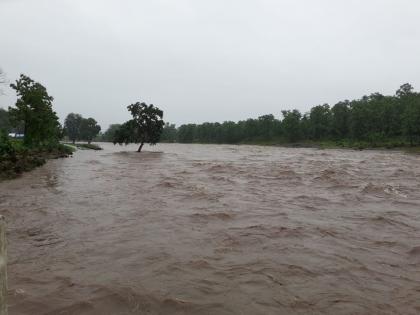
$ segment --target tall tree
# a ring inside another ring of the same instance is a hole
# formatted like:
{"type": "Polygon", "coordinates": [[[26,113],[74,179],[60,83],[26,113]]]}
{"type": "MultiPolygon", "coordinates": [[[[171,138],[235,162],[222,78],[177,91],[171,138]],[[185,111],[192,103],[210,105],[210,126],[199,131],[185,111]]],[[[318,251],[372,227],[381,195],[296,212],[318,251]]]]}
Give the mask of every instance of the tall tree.
{"type": "Polygon", "coordinates": [[[152,145],[156,144],[160,139],[163,129],[164,124],[163,117],[163,111],[156,107],[152,104],[148,105],[145,103],[138,102],[130,105],[127,108],[130,112],[133,118],[122,125],[120,129],[115,133],[114,144],[141,143],[137,151],[141,153],[144,143],[148,143],[152,145]]]}
{"type": "Polygon", "coordinates": [[[335,104],[332,108],[332,134],[334,137],[343,139],[348,137],[349,133],[350,113],[350,104],[348,100],[335,104]]]}
{"type": "Polygon", "coordinates": [[[67,116],[64,123],[64,131],[70,140],[74,144],[76,140],[79,140],[81,135],[81,127],[83,118],[80,114],[72,113],[71,113],[67,115],[67,116]]]}
{"type": "Polygon", "coordinates": [[[411,147],[414,143],[414,141],[420,137],[420,94],[413,91],[413,87],[407,83],[401,86],[399,90],[397,90],[396,94],[398,98],[400,105],[403,110],[402,119],[402,128],[403,132],[409,140],[411,147]]]}
{"type": "Polygon", "coordinates": [[[16,91],[18,98],[15,107],[9,107],[10,116],[13,122],[17,123],[22,121],[24,125],[24,143],[28,146],[36,146],[49,143],[57,143],[60,136],[60,126],[56,113],[53,111],[52,106],[53,97],[48,94],[46,88],[41,84],[22,74],[17,82],[9,86],[16,91]]]}
{"type": "Polygon", "coordinates": [[[84,119],[84,117],[81,122],[80,129],[80,136],[81,140],[85,140],[86,141],[90,144],[93,139],[97,136],[101,129],[101,128],[97,123],[95,119],[91,118],[84,119]]]}
{"type": "Polygon", "coordinates": [[[331,127],[332,117],[329,105],[325,104],[316,106],[311,109],[309,119],[310,119],[311,137],[315,140],[319,140],[328,137],[331,133],[331,127]]]}
{"type": "Polygon", "coordinates": [[[282,130],[288,141],[293,142],[295,142],[301,139],[302,134],[301,125],[301,120],[302,114],[296,109],[292,111],[288,110],[286,111],[282,111],[283,117],[284,117],[282,121],[282,130]]]}

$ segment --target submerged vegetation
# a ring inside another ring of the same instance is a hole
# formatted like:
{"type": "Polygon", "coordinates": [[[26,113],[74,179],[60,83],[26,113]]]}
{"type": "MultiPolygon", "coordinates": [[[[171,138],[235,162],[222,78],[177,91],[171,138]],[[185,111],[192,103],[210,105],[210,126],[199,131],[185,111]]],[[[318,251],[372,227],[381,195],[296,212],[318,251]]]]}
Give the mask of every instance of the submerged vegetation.
{"type": "Polygon", "coordinates": [[[331,107],[327,104],[315,106],[308,112],[304,114],[297,110],[282,110],[283,119],[277,119],[271,114],[252,119],[236,122],[228,121],[221,123],[186,124],[177,127],[172,124],[165,124],[161,140],[167,142],[193,143],[262,144],[273,145],[277,144],[299,146],[339,147],[368,148],[380,147],[389,148],[420,145],[420,93],[414,92],[411,84],[403,84],[393,97],[376,93],[351,101],[346,100],[338,103],[331,107]]]}
{"type": "Polygon", "coordinates": [[[135,143],[139,143],[140,145],[137,152],[141,152],[143,145],[146,143],[153,145],[159,142],[164,125],[163,118],[163,111],[156,107],[152,104],[148,105],[145,103],[140,103],[130,104],[127,108],[130,112],[133,118],[123,124],[114,132],[113,143],[124,144],[135,143]]]}

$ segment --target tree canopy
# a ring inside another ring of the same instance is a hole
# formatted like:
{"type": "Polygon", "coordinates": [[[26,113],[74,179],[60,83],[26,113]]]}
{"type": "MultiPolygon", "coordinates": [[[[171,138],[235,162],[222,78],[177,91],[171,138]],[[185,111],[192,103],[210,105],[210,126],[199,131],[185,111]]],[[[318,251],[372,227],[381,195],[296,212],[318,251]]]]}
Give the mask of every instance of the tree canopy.
{"type": "Polygon", "coordinates": [[[23,122],[25,135],[24,140],[25,145],[30,146],[36,146],[45,144],[58,142],[61,132],[61,127],[56,114],[52,108],[53,97],[48,94],[44,86],[21,73],[19,80],[9,86],[16,91],[18,98],[14,107],[9,107],[9,113],[11,121],[16,124],[23,122]]]}
{"type": "Polygon", "coordinates": [[[64,132],[67,137],[74,143],[78,140],[86,141],[90,144],[93,139],[98,135],[101,129],[94,118],[83,118],[82,115],[75,113],[71,113],[66,116],[64,127],[64,132]]]}
{"type": "Polygon", "coordinates": [[[11,125],[9,117],[9,112],[6,110],[2,108],[0,108],[0,132],[2,131],[6,133],[8,133],[10,130],[11,129],[11,125]]]}
{"type": "Polygon", "coordinates": [[[80,139],[81,133],[80,131],[82,123],[83,118],[80,114],[72,113],[71,113],[67,115],[67,116],[64,123],[64,131],[67,136],[68,136],[69,140],[75,143],[75,141],[80,139]]]}
{"type": "Polygon", "coordinates": [[[137,151],[141,152],[144,143],[148,143],[152,145],[156,144],[160,139],[163,129],[164,124],[163,117],[163,111],[156,107],[152,104],[148,105],[145,103],[138,102],[127,106],[133,118],[121,125],[121,126],[115,133],[113,143],[123,144],[136,143],[141,143],[137,151]]]}
{"type": "Polygon", "coordinates": [[[88,119],[82,119],[80,129],[80,137],[81,139],[86,141],[90,144],[93,139],[98,135],[101,129],[101,128],[97,123],[95,119],[91,118],[86,118],[88,119]]]}
{"type": "Polygon", "coordinates": [[[109,142],[113,142],[116,131],[121,127],[121,124],[111,124],[105,132],[100,135],[100,140],[102,141],[109,142]]]}

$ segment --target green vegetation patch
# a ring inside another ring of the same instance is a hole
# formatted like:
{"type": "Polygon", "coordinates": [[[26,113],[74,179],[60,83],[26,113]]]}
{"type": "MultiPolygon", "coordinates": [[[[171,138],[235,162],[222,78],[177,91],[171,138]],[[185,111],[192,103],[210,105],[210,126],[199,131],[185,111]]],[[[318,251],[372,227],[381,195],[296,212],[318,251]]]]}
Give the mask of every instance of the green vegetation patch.
{"type": "Polygon", "coordinates": [[[49,145],[33,148],[24,147],[23,141],[9,139],[3,132],[0,136],[0,180],[16,178],[17,177],[24,172],[29,171],[44,164],[47,159],[67,157],[73,153],[72,148],[61,144],[49,145]]]}

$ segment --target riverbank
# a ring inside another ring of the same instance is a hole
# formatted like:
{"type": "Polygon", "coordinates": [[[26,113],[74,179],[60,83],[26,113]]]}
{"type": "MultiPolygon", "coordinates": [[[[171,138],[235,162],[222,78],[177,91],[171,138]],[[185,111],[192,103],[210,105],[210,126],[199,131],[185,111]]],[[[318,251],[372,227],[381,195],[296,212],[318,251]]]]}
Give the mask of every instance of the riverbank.
{"type": "Polygon", "coordinates": [[[0,181],[8,179],[14,179],[21,175],[22,173],[30,171],[46,163],[47,160],[67,157],[73,154],[74,149],[64,144],[58,144],[53,146],[36,148],[31,148],[31,149],[24,147],[20,141],[10,141],[6,142],[2,142],[0,153],[0,181]]]}
{"type": "Polygon", "coordinates": [[[98,145],[90,143],[64,143],[64,144],[78,149],[85,150],[103,150],[103,148],[98,145]]]}

